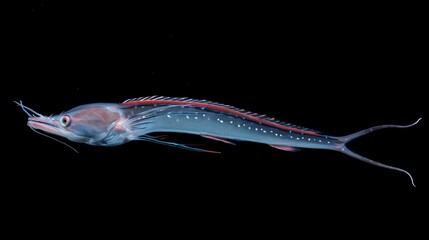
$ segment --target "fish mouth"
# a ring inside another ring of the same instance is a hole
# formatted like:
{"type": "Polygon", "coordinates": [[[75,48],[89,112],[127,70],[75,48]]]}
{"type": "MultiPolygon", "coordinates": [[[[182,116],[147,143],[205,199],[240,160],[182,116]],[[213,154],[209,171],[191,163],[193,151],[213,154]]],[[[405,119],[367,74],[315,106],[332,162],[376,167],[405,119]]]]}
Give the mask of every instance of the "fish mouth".
{"type": "Polygon", "coordinates": [[[51,134],[62,137],[66,137],[68,132],[64,129],[56,125],[53,118],[49,118],[42,116],[40,117],[29,117],[28,120],[27,124],[31,129],[37,133],[49,138],[62,144],[70,148],[77,153],[79,152],[74,148],[68,144],[51,136],[47,135],[51,134]],[[48,134],[45,134],[38,131],[36,131],[36,129],[48,133],[48,134]]]}
{"type": "Polygon", "coordinates": [[[62,136],[64,131],[63,129],[53,123],[52,120],[43,118],[41,117],[29,117],[28,120],[27,125],[32,128],[35,129],[41,130],[49,133],[62,136]]]}

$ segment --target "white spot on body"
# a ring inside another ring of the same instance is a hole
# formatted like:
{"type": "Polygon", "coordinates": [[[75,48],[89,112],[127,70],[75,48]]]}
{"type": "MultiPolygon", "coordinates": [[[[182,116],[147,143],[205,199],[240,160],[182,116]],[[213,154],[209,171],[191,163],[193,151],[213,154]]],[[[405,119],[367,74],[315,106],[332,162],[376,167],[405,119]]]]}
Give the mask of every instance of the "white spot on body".
{"type": "Polygon", "coordinates": [[[194,119],[198,119],[198,117],[194,117],[194,119]]]}
{"type": "Polygon", "coordinates": [[[277,132],[276,134],[275,132],[275,136],[278,136],[277,132]]]}
{"type": "Polygon", "coordinates": [[[242,126],[239,124],[236,126],[240,128],[242,126]]]}
{"type": "Polygon", "coordinates": [[[206,117],[206,115],[204,114],[201,116],[206,117]]]}
{"type": "Polygon", "coordinates": [[[168,118],[171,118],[171,115],[167,115],[168,118]]]}
{"type": "Polygon", "coordinates": [[[186,116],[187,119],[189,119],[189,116],[186,116]]]}
{"type": "Polygon", "coordinates": [[[230,124],[233,124],[233,121],[230,121],[230,124]]]}
{"type": "Polygon", "coordinates": [[[319,142],[322,142],[320,139],[319,142]]]}

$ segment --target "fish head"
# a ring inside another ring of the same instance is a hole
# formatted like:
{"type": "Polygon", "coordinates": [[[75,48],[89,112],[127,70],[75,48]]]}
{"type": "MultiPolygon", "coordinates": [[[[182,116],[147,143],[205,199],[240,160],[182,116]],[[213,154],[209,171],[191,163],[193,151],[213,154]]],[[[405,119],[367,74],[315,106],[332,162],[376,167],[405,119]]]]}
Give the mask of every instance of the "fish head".
{"type": "Polygon", "coordinates": [[[48,116],[29,114],[27,125],[32,128],[69,139],[70,141],[86,143],[93,145],[97,145],[113,132],[117,130],[115,126],[119,119],[121,119],[120,109],[116,107],[116,104],[99,103],[101,104],[92,104],[82,105],[60,114],[52,116],[48,116]]]}

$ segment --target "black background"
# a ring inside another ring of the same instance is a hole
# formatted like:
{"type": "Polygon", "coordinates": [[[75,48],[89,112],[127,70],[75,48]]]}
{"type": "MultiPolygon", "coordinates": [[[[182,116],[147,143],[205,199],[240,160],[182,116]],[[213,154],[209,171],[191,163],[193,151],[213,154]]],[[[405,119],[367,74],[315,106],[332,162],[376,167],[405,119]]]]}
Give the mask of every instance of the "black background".
{"type": "Polygon", "coordinates": [[[404,220],[394,214],[404,213],[408,219],[421,214],[419,193],[427,191],[424,129],[426,125],[423,82],[428,76],[423,74],[424,60],[422,17],[417,7],[361,5],[267,5],[167,4],[84,3],[36,1],[18,6],[6,25],[6,60],[2,88],[5,92],[7,116],[3,116],[7,138],[4,172],[10,199],[19,205],[20,214],[34,220],[48,212],[53,219],[71,215],[106,217],[116,214],[132,213],[143,218],[182,220],[187,215],[199,220],[212,216],[220,217],[225,221],[231,214],[237,217],[271,219],[271,214],[287,219],[300,217],[321,221],[334,212],[334,218],[365,217],[375,224],[384,221],[387,213],[404,220]],[[150,95],[183,96],[226,103],[334,135],[345,135],[378,124],[409,124],[423,116],[423,121],[413,128],[385,130],[363,137],[349,145],[353,150],[372,159],[408,170],[414,177],[417,188],[413,188],[405,174],[368,165],[336,152],[304,149],[297,153],[282,152],[260,144],[240,143],[235,147],[190,137],[185,139],[222,151],[221,155],[202,154],[143,142],[133,142],[117,147],[107,148],[71,143],[80,153],[76,153],[62,145],[34,133],[26,125],[26,116],[12,101],[19,100],[42,114],[59,113],[81,104],[96,102],[121,102],[128,98],[150,95]]]}

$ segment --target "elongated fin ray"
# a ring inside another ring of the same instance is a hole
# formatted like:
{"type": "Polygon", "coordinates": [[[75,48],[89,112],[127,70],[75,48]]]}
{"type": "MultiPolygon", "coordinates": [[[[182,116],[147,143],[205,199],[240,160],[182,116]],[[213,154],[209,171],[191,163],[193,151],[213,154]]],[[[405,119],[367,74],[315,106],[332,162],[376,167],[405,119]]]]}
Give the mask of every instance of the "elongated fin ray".
{"type": "Polygon", "coordinates": [[[139,135],[138,140],[141,140],[159,144],[170,146],[187,150],[195,151],[200,152],[209,153],[213,153],[220,154],[220,152],[216,151],[209,150],[198,148],[188,146],[188,145],[165,141],[159,140],[155,138],[150,136],[144,135],[145,136],[140,136],[139,135]]]}
{"type": "Polygon", "coordinates": [[[335,146],[335,150],[341,152],[350,156],[356,159],[376,166],[384,168],[402,172],[408,175],[411,181],[411,184],[415,187],[414,181],[412,175],[407,171],[403,169],[385,164],[369,159],[354,152],[347,148],[346,144],[351,141],[362,136],[377,130],[389,128],[408,128],[414,126],[423,118],[419,118],[416,122],[408,125],[382,125],[371,127],[355,133],[336,138],[342,142],[335,146]]]}
{"type": "Polygon", "coordinates": [[[406,174],[407,174],[411,181],[411,184],[415,187],[414,181],[412,175],[407,171],[403,169],[385,164],[372,160],[360,155],[355,153],[347,148],[348,147],[343,146],[340,151],[343,153],[348,155],[356,159],[373,165],[384,168],[398,171],[402,172],[406,174]]]}
{"type": "Polygon", "coordinates": [[[13,102],[15,103],[22,108],[22,109],[29,117],[33,117],[35,113],[38,117],[43,117],[43,115],[24,105],[23,104],[21,100],[20,99],[19,103],[15,101],[13,102]],[[30,111],[34,114],[33,115],[28,112],[29,111],[30,111]]]}
{"type": "Polygon", "coordinates": [[[205,138],[213,140],[218,141],[232,145],[236,145],[235,143],[225,139],[221,138],[208,135],[199,135],[205,138]]]}
{"type": "Polygon", "coordinates": [[[337,138],[344,142],[348,142],[355,139],[360,137],[377,130],[389,128],[408,128],[414,126],[420,121],[423,119],[421,118],[418,119],[418,120],[411,124],[407,125],[393,125],[391,124],[374,126],[352,134],[344,136],[337,138]]]}

